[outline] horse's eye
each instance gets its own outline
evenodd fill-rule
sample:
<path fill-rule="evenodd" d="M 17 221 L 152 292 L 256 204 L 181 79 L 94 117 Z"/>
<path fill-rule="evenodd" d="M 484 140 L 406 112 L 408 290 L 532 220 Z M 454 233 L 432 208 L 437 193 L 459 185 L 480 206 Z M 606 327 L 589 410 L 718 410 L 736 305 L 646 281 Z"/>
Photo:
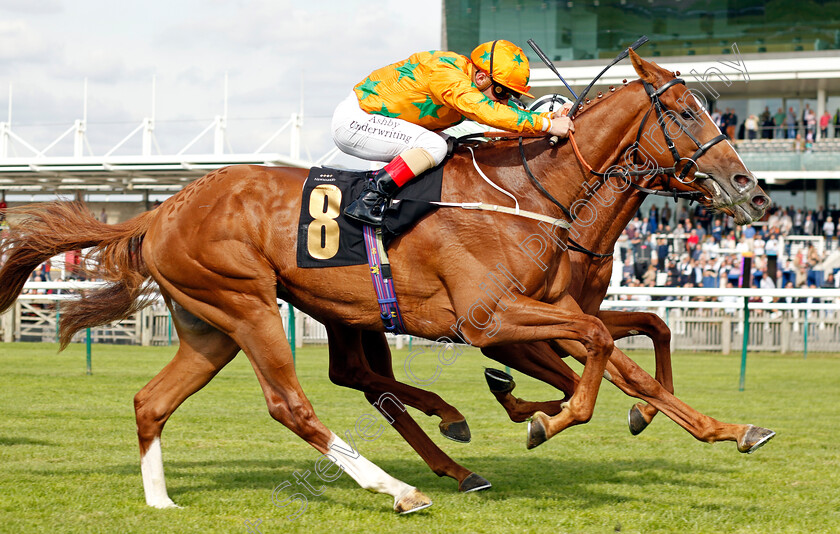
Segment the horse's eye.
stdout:
<path fill-rule="evenodd" d="M 694 119 L 694 115 L 691 111 L 687 110 L 683 110 L 680 115 L 683 118 L 687 120 L 692 120 Z"/>

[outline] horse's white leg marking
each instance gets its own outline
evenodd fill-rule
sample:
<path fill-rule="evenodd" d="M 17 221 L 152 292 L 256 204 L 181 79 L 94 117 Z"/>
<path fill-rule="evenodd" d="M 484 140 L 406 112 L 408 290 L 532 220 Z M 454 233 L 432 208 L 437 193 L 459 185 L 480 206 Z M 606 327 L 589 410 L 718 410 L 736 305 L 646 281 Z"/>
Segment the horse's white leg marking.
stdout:
<path fill-rule="evenodd" d="M 168 496 L 166 488 L 163 468 L 162 453 L 160 441 L 160 437 L 156 437 L 149 447 L 146 453 L 141 459 L 141 470 L 146 501 L 147 505 L 157 508 L 172 508 L 177 506 Z"/>
<path fill-rule="evenodd" d="M 399 500 L 415 488 L 391 476 L 361 455 L 355 448 L 349 445 L 336 435 L 332 433 L 329 445 L 331 453 L 326 456 L 349 474 L 362 488 L 375 493 L 385 493 L 394 497 L 395 508 Z"/>

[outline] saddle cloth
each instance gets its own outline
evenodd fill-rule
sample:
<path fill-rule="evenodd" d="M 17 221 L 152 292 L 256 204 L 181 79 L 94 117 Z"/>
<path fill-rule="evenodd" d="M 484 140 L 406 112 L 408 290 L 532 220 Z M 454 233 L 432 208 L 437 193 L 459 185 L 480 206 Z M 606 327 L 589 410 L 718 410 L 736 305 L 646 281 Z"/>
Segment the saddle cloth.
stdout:
<path fill-rule="evenodd" d="M 297 244 L 297 266 L 303 268 L 316 268 L 368 264 L 364 243 L 363 223 L 343 216 L 344 208 L 357 198 L 368 180 L 374 179 L 375 171 L 352 171 L 322 167 L 312 167 L 303 187 Z M 383 215 L 383 240 L 385 245 L 412 226 L 421 218 L 438 207 L 430 202 L 440 201 L 443 169 L 441 165 L 413 179 L 400 190 Z"/>

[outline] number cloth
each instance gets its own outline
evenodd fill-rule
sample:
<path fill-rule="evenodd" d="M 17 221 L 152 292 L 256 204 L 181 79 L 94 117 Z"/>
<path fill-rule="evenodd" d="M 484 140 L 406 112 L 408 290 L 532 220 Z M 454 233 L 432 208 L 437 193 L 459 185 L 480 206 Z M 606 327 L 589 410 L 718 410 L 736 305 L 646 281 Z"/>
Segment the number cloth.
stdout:
<path fill-rule="evenodd" d="M 297 266 L 303 268 L 333 267 L 364 264 L 368 264 L 361 223 L 342 215 L 345 207 L 356 198 L 372 174 L 368 172 L 313 167 L 303 186 L 297 245 Z M 419 219 L 438 207 L 428 202 L 440 200 L 443 167 L 439 166 L 407 184 L 398 193 L 395 200 L 384 213 L 383 234 L 385 244 L 409 228 Z"/>

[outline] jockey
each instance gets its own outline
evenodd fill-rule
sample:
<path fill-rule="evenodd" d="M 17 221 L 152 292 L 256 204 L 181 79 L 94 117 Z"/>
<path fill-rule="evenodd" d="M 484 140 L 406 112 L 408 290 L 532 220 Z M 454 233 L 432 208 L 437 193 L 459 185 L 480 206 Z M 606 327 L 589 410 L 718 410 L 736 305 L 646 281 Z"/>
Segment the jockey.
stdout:
<path fill-rule="evenodd" d="M 508 102 L 511 97 L 528 96 L 530 71 L 528 59 L 521 48 L 504 39 L 483 43 L 472 51 L 470 58 L 448 51 L 419 52 L 402 61 L 377 70 L 355 86 L 350 95 L 337 108 L 331 121 L 334 142 L 344 152 L 363 159 L 388 162 L 368 184 L 357 199 L 345 209 L 346 215 L 368 224 L 381 225 L 383 212 L 388 202 L 405 183 L 442 162 L 447 152 L 447 144 L 440 131 L 461 122 L 466 118 L 494 128 L 520 133 L 542 133 L 564 137 L 575 127 L 566 115 L 568 107 L 556 113 L 537 113 L 521 109 Z"/>

